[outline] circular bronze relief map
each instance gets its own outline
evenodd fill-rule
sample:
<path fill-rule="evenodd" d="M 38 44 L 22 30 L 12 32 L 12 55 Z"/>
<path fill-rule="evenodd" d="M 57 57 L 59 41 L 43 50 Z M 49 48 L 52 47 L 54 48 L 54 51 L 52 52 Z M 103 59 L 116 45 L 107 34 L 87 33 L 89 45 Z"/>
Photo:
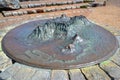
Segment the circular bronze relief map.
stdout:
<path fill-rule="evenodd" d="M 65 15 L 60 16 L 62 17 L 58 17 L 54 19 L 51 19 L 39 20 L 26 23 L 19 26 L 7 33 L 5 37 L 3 38 L 2 45 L 4 51 L 8 56 L 14 60 L 19 62 L 25 64 L 37 67 L 49 68 L 54 69 L 63 69 L 78 68 L 88 66 L 99 63 L 109 58 L 116 50 L 118 46 L 118 43 L 116 39 L 110 32 L 91 22 L 86 18 L 83 16 L 68 17 Z"/>

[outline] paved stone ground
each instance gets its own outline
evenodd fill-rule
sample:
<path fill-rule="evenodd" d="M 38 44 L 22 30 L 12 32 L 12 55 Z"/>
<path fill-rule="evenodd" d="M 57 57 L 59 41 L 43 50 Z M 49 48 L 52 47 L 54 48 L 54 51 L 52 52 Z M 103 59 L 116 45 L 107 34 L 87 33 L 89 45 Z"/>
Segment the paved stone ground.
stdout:
<path fill-rule="evenodd" d="M 114 56 L 109 59 L 108 60 L 96 65 L 91 66 L 83 68 L 78 69 L 62 70 L 54 70 L 38 68 L 28 66 L 15 62 L 13 65 L 11 60 L 5 55 L 0 46 L 0 80 L 120 80 L 120 47 L 117 51 Z M 24 22 L 24 23 L 28 20 L 33 20 L 37 18 L 39 19 L 43 19 L 47 17 L 48 18 L 53 18 L 53 16 L 59 16 L 59 15 L 64 13 L 70 16 L 76 15 L 83 14 L 93 20 L 97 22 L 97 18 L 102 17 L 100 16 L 92 17 L 90 16 L 94 14 L 97 9 L 101 9 L 102 8 L 98 8 L 96 9 L 87 9 L 83 10 L 79 9 L 72 11 L 73 10 L 64 11 L 60 11 L 56 13 L 55 12 L 42 14 L 35 14 L 19 16 L 11 17 L 3 17 L 1 13 L 0 16 L 0 44 L 1 46 L 1 41 L 4 35 L 10 30 L 16 26 L 16 25 L 22 23 L 20 22 Z M 117 18 L 117 21 L 114 19 L 115 20 L 113 25 L 110 26 L 114 26 L 115 25 L 115 27 L 104 26 L 107 22 L 111 22 L 111 20 L 109 20 L 104 23 L 105 20 L 103 19 L 103 27 L 107 29 L 113 33 L 117 38 L 119 42 L 119 46 L 120 44 L 120 33 L 119 35 L 120 29 L 119 22 L 118 22 L 120 19 L 119 20 L 116 16 L 115 18 Z M 114 17 L 110 15 L 110 12 L 109 15 L 112 19 Z M 98 21 L 99 24 L 99 22 L 101 23 L 102 21 Z M 98 11 L 97 14 L 100 14 Z M 88 16 L 88 12 L 90 15 Z M 114 13 L 114 14 L 118 16 L 118 15 Z M 108 13 L 104 14 L 107 15 Z M 110 19 L 108 18 L 107 18 L 105 19 Z M 116 9 L 115 11 L 117 11 Z M 92 10 L 93 12 L 91 12 Z M 116 22 L 116 25 L 115 23 Z"/>

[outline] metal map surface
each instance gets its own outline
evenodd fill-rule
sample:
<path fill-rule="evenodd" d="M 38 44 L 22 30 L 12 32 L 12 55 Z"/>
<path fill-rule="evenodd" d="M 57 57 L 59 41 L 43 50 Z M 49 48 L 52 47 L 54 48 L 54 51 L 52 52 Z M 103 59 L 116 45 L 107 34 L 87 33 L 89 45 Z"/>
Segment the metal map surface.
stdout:
<path fill-rule="evenodd" d="M 39 67 L 54 69 L 62 69 L 79 68 L 88 66 L 96 64 L 101 62 L 107 59 L 113 55 L 117 49 L 118 47 L 118 43 L 114 35 L 112 34 L 108 31 L 96 24 L 90 21 L 84 16 L 67 17 L 66 15 L 61 15 L 61 16 L 54 19 L 50 19 L 38 20 L 26 23 L 19 26 L 8 32 L 4 37 L 2 41 L 2 46 L 3 50 L 9 57 L 18 62 L 32 66 Z"/>

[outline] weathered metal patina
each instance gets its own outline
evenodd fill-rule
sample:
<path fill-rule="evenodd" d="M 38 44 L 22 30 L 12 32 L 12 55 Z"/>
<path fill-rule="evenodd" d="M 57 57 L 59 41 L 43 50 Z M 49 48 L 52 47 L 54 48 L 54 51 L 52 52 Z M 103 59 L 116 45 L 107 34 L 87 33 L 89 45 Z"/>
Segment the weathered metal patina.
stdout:
<path fill-rule="evenodd" d="M 51 19 L 39 20 L 26 23 L 19 26 L 7 33 L 5 37 L 3 38 L 2 45 L 3 49 L 8 56 L 14 60 L 25 64 L 37 67 L 51 68 L 57 69 L 61 69 L 78 68 L 88 66 L 99 63 L 109 58 L 116 50 L 118 46 L 118 43 L 116 39 L 110 32 L 95 24 L 89 21 L 86 17 L 82 16 L 68 17 L 65 15 L 60 16 L 62 17 L 58 17 L 54 19 Z"/>

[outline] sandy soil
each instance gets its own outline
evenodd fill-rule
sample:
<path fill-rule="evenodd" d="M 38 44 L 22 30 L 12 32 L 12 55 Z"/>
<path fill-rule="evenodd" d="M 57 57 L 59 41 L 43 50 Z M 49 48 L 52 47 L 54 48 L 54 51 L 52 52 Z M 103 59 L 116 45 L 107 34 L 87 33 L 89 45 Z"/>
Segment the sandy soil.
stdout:
<path fill-rule="evenodd" d="M 109 29 L 107 30 L 110 30 L 112 32 L 118 32 L 116 33 L 120 34 L 120 0 L 108 0 L 107 2 L 107 6 L 103 7 L 101 7 L 91 8 L 92 11 L 91 12 L 88 16 L 88 18 L 97 23 L 101 24 L 102 25 L 106 25 L 106 27 L 104 27 Z M 96 0 L 99 1 L 104 1 L 102 0 Z"/>
<path fill-rule="evenodd" d="M 101 7 L 91 8 L 92 12 L 89 14 L 88 18 L 100 24 L 103 24 L 104 26 L 104 24 L 109 26 L 113 26 L 120 30 L 120 6 L 116 5 L 115 6 L 115 2 L 114 4 L 110 3 L 113 2 L 112 0 L 109 2 L 108 0 L 107 4 L 108 2 L 107 6 L 103 7 Z M 119 0 L 119 4 L 120 2 L 120 0 Z"/>

